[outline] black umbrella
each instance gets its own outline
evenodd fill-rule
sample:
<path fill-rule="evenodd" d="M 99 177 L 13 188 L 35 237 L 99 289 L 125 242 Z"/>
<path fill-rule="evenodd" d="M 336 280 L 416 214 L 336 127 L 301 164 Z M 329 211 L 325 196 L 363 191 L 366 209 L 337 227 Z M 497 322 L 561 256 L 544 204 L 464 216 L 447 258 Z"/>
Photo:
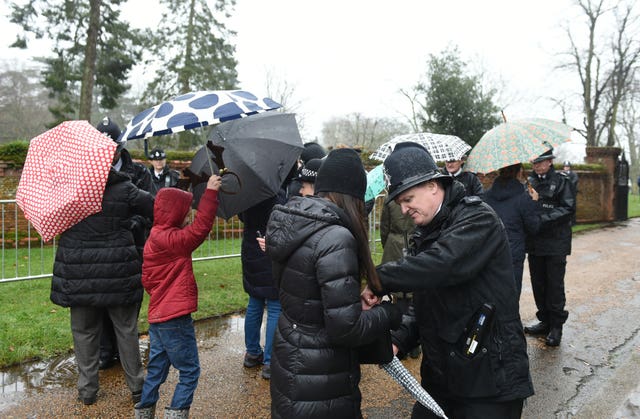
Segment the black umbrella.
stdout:
<path fill-rule="evenodd" d="M 209 144 L 198 151 L 191 162 L 190 171 L 197 175 L 203 174 L 210 175 L 214 170 L 217 174 L 223 169 L 222 187 L 217 215 L 227 219 L 277 194 L 304 147 L 303 146 L 294 114 L 275 112 L 267 112 L 221 123 L 213 128 L 209 137 Z M 194 194 L 197 200 L 204 184 L 194 188 Z M 216 150 L 217 157 L 211 150 Z"/>

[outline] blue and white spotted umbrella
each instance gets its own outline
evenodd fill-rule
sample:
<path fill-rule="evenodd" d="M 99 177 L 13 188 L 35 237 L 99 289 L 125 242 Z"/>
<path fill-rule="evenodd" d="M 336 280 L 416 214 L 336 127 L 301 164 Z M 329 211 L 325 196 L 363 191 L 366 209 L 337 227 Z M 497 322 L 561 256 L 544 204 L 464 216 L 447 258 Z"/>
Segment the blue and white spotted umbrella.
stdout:
<path fill-rule="evenodd" d="M 261 98 L 247 91 L 239 90 L 227 91 L 198 91 L 181 95 L 139 113 L 128 123 L 121 137 L 127 140 L 131 140 L 171 134 L 195 128 L 203 127 L 226 121 L 231 120 L 266 111 L 281 108 L 280 104 L 267 97 Z"/>

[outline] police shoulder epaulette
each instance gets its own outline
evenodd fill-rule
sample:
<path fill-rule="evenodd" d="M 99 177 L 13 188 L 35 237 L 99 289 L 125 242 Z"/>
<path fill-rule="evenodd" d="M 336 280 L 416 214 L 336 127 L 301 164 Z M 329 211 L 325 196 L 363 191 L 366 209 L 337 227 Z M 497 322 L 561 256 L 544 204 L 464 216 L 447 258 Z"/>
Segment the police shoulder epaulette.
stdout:
<path fill-rule="evenodd" d="M 483 202 L 481 198 L 477 196 L 467 196 L 462 199 L 462 202 L 468 205 L 476 205 L 482 202 Z"/>

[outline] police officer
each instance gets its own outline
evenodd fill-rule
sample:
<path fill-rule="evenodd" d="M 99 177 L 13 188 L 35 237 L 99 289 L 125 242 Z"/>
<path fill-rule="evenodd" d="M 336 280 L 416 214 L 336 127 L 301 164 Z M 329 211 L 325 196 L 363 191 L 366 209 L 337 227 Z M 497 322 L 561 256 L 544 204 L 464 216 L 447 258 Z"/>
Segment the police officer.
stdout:
<path fill-rule="evenodd" d="M 441 406 L 448 417 L 501 418 L 520 418 L 525 398 L 533 394 L 525 338 L 519 314 L 519 303 L 515 285 L 508 239 L 503 225 L 493 210 L 477 196 L 466 197 L 463 185 L 439 170 L 428 151 L 415 143 L 399 143 L 383 163 L 389 184 L 387 201 L 395 200 L 404 214 L 412 219 L 416 227 L 411 239 L 408 257 L 380 265 L 377 270 L 384 293 L 396 291 L 413 292 L 415 317 L 405 316 L 401 327 L 393 336 L 393 342 L 400 354 L 407 353 L 419 343 L 422 347 L 421 384 Z M 430 418 L 434 416 L 420 404 L 416 402 L 411 418 Z M 377 300 L 366 288 L 362 295 L 362 304 L 373 304 Z M 469 332 L 478 330 L 471 325 L 480 324 L 479 333 L 472 336 Z"/>
<path fill-rule="evenodd" d="M 463 170 L 464 161 L 464 157 L 456 160 L 449 160 L 445 162 L 445 166 L 442 172 L 450 175 L 456 180 L 462 183 L 465 188 L 466 196 L 482 196 L 484 191 L 482 184 L 475 173 Z"/>
<path fill-rule="evenodd" d="M 567 255 L 571 254 L 571 243 L 572 239 L 571 220 L 576 205 L 570 180 L 561 172 L 555 172 L 553 165 L 553 148 L 532 160 L 533 171 L 528 178 L 530 185 L 535 189 L 539 196 L 538 202 L 541 207 L 541 225 L 537 235 L 527 237 L 526 247 L 533 293 L 537 309 L 538 323 L 525 328 L 525 333 L 533 335 L 546 335 L 546 345 L 551 346 L 559 346 L 562 336 L 562 328 L 568 316 L 565 306 L 566 301 L 564 283 Z"/>
<path fill-rule="evenodd" d="M 149 155 L 149 159 L 152 165 L 148 168 L 152 178 L 152 188 L 151 193 L 155 196 L 158 190 L 165 187 L 175 187 L 180 177 L 179 172 L 170 168 L 167 164 L 166 159 L 166 153 L 161 148 L 154 148 Z"/>

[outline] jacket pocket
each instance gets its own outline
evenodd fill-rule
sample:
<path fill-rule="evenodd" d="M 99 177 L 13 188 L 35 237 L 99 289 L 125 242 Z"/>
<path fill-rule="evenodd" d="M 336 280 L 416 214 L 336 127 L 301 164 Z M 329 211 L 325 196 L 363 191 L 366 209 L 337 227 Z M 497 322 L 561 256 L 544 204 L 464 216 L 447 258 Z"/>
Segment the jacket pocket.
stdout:
<path fill-rule="evenodd" d="M 484 398 L 497 396 L 500 392 L 499 381 L 501 359 L 500 348 L 500 341 L 495 332 L 497 328 L 494 328 L 489 336 L 484 339 L 481 346 L 473 357 L 467 357 L 463 352 L 466 330 L 454 341 L 448 340 L 442 335 L 447 351 L 445 358 L 445 372 L 448 389 L 452 395 L 467 398 Z"/>

